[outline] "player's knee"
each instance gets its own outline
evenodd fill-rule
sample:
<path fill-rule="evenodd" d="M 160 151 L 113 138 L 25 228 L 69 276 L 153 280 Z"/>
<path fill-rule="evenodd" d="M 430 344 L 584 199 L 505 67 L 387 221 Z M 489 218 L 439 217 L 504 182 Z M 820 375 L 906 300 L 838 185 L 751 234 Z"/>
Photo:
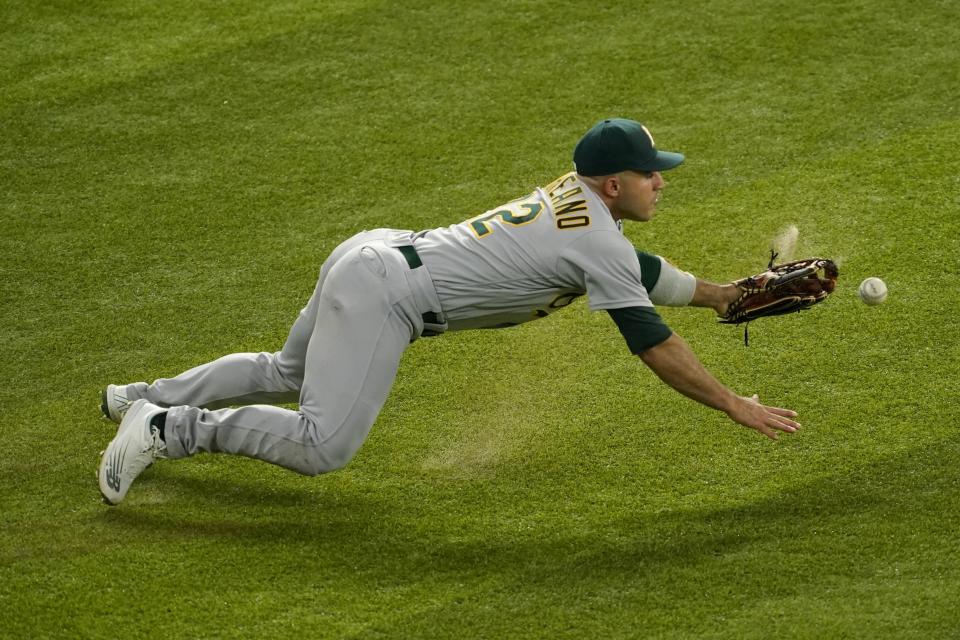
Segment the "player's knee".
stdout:
<path fill-rule="evenodd" d="M 353 457 L 355 452 L 353 448 L 346 447 L 335 443 L 328 443 L 332 445 L 324 448 L 324 456 L 326 459 L 325 472 L 329 472 L 338 470 L 346 466 Z"/>
<path fill-rule="evenodd" d="M 304 458 L 299 466 L 300 472 L 306 475 L 314 476 L 339 470 L 348 464 L 359 448 L 359 443 L 355 439 L 343 436 L 343 431 L 332 437 L 325 437 L 324 430 L 319 427 L 315 420 L 301 413 L 308 435 L 308 445 L 302 448 Z"/>
<path fill-rule="evenodd" d="M 307 476 L 316 476 L 336 471 L 346 466 L 352 457 L 352 452 L 347 456 L 344 452 L 332 451 L 328 449 L 314 449 L 312 453 L 298 471 Z"/>
<path fill-rule="evenodd" d="M 303 377 L 303 369 L 302 362 L 291 356 L 279 351 L 277 352 L 262 352 L 255 355 L 256 365 L 274 384 L 292 391 L 301 389 Z"/>
<path fill-rule="evenodd" d="M 271 355 L 271 363 L 280 379 L 291 389 L 299 389 L 302 384 L 304 373 L 302 361 L 286 355 L 282 352 L 277 352 Z"/>

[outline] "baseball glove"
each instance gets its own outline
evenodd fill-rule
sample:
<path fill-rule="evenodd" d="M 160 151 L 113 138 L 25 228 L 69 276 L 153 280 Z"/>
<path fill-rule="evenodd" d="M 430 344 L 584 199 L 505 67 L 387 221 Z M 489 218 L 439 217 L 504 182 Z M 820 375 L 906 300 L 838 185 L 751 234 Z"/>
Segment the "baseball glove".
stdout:
<path fill-rule="evenodd" d="M 802 311 L 822 301 L 834 291 L 839 273 L 837 266 L 832 260 L 821 258 L 812 258 L 775 265 L 776 253 L 772 252 L 766 271 L 734 282 L 741 294 L 718 320 L 722 323 L 729 324 L 745 323 L 760 318 Z"/>

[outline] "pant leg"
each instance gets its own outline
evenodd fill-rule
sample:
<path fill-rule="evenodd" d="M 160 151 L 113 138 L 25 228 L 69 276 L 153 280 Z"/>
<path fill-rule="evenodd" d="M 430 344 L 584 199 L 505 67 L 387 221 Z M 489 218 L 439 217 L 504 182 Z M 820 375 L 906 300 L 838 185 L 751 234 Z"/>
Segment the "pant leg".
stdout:
<path fill-rule="evenodd" d="M 175 458 L 203 451 L 232 453 L 260 459 L 309 475 L 331 471 L 345 465 L 364 442 L 392 386 L 403 351 L 422 328 L 421 312 L 417 309 L 405 273 L 408 268 L 400 253 L 380 242 L 351 249 L 330 268 L 317 300 L 315 321 L 307 349 L 299 412 L 263 405 L 208 411 L 193 407 L 174 407 L 168 412 L 166 432 L 168 456 Z"/>
<path fill-rule="evenodd" d="M 314 330 L 320 293 L 327 275 L 334 264 L 355 247 L 384 238 L 391 230 L 380 229 L 358 233 L 335 248 L 321 268 L 316 287 L 310 299 L 292 326 L 282 350 L 277 352 L 247 353 L 231 354 L 191 369 L 173 378 L 159 379 L 148 385 L 137 383 L 126 395 L 131 399 L 144 398 L 155 404 L 167 407 L 186 405 L 210 409 L 259 403 L 272 404 L 294 403 L 299 400 L 304 373 L 307 348 Z"/>

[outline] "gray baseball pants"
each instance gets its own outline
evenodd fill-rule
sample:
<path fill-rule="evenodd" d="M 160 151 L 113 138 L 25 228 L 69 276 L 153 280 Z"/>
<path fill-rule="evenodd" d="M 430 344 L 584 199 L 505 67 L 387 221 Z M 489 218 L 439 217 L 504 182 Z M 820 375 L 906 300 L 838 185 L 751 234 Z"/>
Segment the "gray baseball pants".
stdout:
<path fill-rule="evenodd" d="M 197 367 L 175 377 L 130 385 L 127 394 L 168 408 L 165 433 L 168 457 L 181 458 L 200 452 L 220 452 L 248 456 L 312 476 L 345 466 L 364 442 L 392 387 L 404 349 L 423 332 L 423 313 L 441 311 L 435 288 L 425 267 L 413 269 L 396 246 L 410 245 L 412 232 L 382 229 L 359 233 L 336 248 L 322 266 L 316 288 L 291 329 L 283 348 L 277 353 L 236 353 Z M 267 404 L 300 401 L 297 412 Z"/>

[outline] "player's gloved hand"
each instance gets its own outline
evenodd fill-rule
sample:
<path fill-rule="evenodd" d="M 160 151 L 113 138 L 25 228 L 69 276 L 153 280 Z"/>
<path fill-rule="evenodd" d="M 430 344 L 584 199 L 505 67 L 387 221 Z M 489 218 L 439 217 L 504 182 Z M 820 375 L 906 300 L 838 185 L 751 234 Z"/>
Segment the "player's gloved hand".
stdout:
<path fill-rule="evenodd" d="M 796 412 L 788 409 L 764 405 L 759 402 L 759 398 L 756 394 L 751 397 L 741 397 L 726 411 L 729 417 L 736 422 L 749 428 L 754 429 L 772 440 L 778 440 L 778 431 L 793 433 L 802 426 L 791 418 L 798 416 Z"/>
<path fill-rule="evenodd" d="M 804 310 L 824 300 L 834 291 L 839 273 L 837 265 L 830 259 L 814 258 L 773 265 L 776 254 L 772 252 L 767 271 L 733 282 L 739 291 L 739 296 L 722 311 L 718 321 L 728 324 L 739 324 L 763 317 L 779 315 Z"/>

